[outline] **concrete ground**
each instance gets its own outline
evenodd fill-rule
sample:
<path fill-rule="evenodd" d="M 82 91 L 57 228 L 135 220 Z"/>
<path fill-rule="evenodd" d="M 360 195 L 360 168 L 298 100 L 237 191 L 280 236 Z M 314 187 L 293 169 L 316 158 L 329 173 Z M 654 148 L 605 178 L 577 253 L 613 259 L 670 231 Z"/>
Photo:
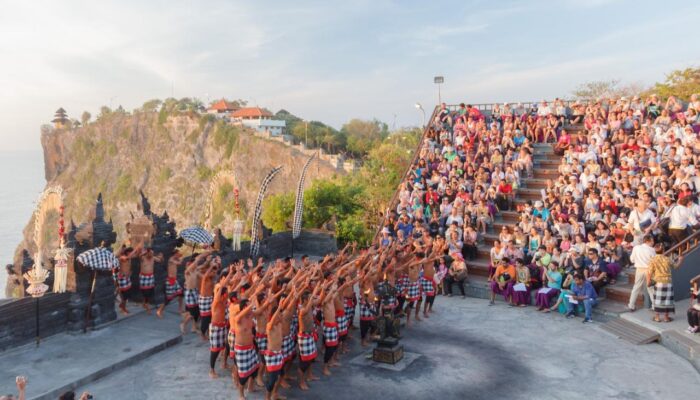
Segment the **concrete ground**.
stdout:
<path fill-rule="evenodd" d="M 700 384 L 700 376 L 688 362 L 658 344 L 636 346 L 615 338 L 601 329 L 599 324 L 582 324 L 580 319 L 568 320 L 557 314 L 542 314 L 531 309 L 509 308 L 502 304 L 489 308 L 486 300 L 437 297 L 436 312 L 431 318 L 405 330 L 403 342 L 406 351 L 421 355 L 404 370 L 399 372 L 372 367 L 361 367 L 349 361 L 362 353 L 357 339 L 353 340 L 353 352 L 343 357 L 343 367 L 334 370 L 333 376 L 313 383 L 310 391 L 287 390 L 282 393 L 291 398 L 343 400 L 363 398 L 420 399 L 430 398 L 451 399 L 613 399 L 677 399 L 694 397 Z M 96 399 L 226 399 L 235 398 L 234 387 L 228 377 L 211 380 L 208 376 L 208 345 L 190 333 L 182 343 L 81 388 L 94 394 Z M 252 399 L 263 398 L 259 391 L 248 397 Z M 359 331 L 351 331 L 356 339 Z M 317 363 L 315 373 L 321 374 Z"/>
<path fill-rule="evenodd" d="M 58 334 L 43 340 L 38 348 L 33 343 L 0 353 L 0 394 L 15 393 L 15 377 L 20 374 L 28 378 L 27 399 L 56 399 L 62 392 L 93 381 L 114 371 L 142 360 L 167 347 L 175 345 L 182 340 L 179 330 L 179 316 L 169 312 L 167 318 L 160 320 L 148 315 L 136 306 L 131 308 L 135 314 L 95 331 Z"/>

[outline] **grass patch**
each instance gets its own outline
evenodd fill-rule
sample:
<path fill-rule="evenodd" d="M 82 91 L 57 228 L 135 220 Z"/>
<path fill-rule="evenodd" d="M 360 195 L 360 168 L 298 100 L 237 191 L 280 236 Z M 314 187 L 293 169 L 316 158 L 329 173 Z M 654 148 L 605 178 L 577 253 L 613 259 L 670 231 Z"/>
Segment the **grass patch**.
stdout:
<path fill-rule="evenodd" d="M 234 148 L 238 142 L 240 131 L 238 127 L 226 124 L 224 121 L 218 121 L 215 128 L 214 135 L 214 143 L 216 147 L 223 148 L 225 158 L 230 158 Z"/>
<path fill-rule="evenodd" d="M 173 174 L 172 169 L 168 167 L 164 167 L 160 172 L 158 176 L 158 182 L 162 184 L 167 182 L 172 176 Z"/>

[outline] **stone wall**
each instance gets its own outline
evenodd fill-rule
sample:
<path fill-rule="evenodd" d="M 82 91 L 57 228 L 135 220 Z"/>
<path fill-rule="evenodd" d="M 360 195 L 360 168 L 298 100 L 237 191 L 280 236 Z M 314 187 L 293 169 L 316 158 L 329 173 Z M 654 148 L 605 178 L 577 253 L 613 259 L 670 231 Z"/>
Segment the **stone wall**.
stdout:
<path fill-rule="evenodd" d="M 37 300 L 33 298 L 24 298 L 4 303 L 0 308 L 0 350 L 3 350 L 25 344 L 35 340 L 36 334 L 36 306 Z M 72 293 L 66 293 L 60 294 L 50 293 L 39 299 L 39 318 L 40 336 L 45 337 L 66 331 L 68 322 L 68 306 Z"/>

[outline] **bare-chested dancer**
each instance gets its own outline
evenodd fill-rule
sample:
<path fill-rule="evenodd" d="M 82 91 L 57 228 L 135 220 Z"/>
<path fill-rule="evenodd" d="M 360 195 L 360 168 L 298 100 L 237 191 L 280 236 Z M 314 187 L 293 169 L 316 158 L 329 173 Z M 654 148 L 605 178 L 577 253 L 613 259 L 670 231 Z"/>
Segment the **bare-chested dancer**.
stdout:
<path fill-rule="evenodd" d="M 293 315 L 298 299 L 298 295 L 293 287 L 291 294 L 285 298 L 281 300 L 269 321 L 267 326 L 268 344 L 268 349 L 265 355 L 267 373 L 266 392 L 266 400 L 277 399 L 284 399 L 284 397 L 278 395 L 281 378 L 284 372 L 285 358 L 285 353 L 283 347 L 284 336 L 285 314 L 292 313 Z"/>
<path fill-rule="evenodd" d="M 198 303 L 200 282 L 202 274 L 201 270 L 202 264 L 209 253 L 204 253 L 198 255 L 189 261 L 185 270 L 185 286 L 184 293 L 186 312 L 182 314 L 183 316 L 183 320 L 180 326 L 182 334 L 185 333 L 187 324 L 192 320 L 192 332 L 194 333 L 198 332 L 197 325 L 200 316 Z"/>
<path fill-rule="evenodd" d="M 155 262 L 163 262 L 163 254 L 154 255 L 153 249 L 149 247 L 140 250 L 138 254 L 140 258 L 140 272 L 139 276 L 140 284 L 140 288 L 143 298 L 143 306 L 150 315 L 151 309 L 149 303 L 152 304 L 154 293 L 155 284 L 154 271 L 154 266 Z"/>
<path fill-rule="evenodd" d="M 204 339 L 208 338 L 207 334 L 212 318 L 212 307 L 213 297 L 214 279 L 220 267 L 220 259 L 207 256 L 208 266 L 201 279 L 200 292 L 198 302 L 201 320 L 200 325 L 200 330 Z"/>
<path fill-rule="evenodd" d="M 211 307 L 211 322 L 209 326 L 210 358 L 210 370 L 209 374 L 211 378 L 217 378 L 217 374 L 215 370 L 216 361 L 221 351 L 226 349 L 226 341 L 227 337 L 226 324 L 226 319 L 225 317 L 228 297 L 226 285 L 222 278 L 222 281 L 216 284 L 214 288 L 213 299 Z"/>
<path fill-rule="evenodd" d="M 182 255 L 177 248 L 168 260 L 167 272 L 167 276 L 165 284 L 165 301 L 158 309 L 156 313 L 162 319 L 162 314 L 165 308 L 173 299 L 178 298 L 178 310 L 181 314 L 184 312 L 183 307 L 183 290 L 177 279 L 177 274 L 178 268 L 182 261 Z"/>
<path fill-rule="evenodd" d="M 129 298 L 129 294 L 132 286 L 131 279 L 131 262 L 137 255 L 133 248 L 122 246 L 118 256 L 120 266 L 116 276 L 118 286 L 121 299 L 119 306 L 120 311 L 125 315 L 129 314 L 126 306 Z"/>
<path fill-rule="evenodd" d="M 339 343 L 338 328 L 338 324 L 335 317 L 336 313 L 335 306 L 335 300 L 337 293 L 337 287 L 335 287 L 333 281 L 329 281 L 323 289 L 320 297 L 323 313 L 323 336 L 325 349 L 324 352 L 324 361 L 323 374 L 327 376 L 332 375 L 329 368 L 333 357 L 337 349 Z"/>
<path fill-rule="evenodd" d="M 319 379 L 313 376 L 311 366 L 317 357 L 317 351 L 316 342 L 318 339 L 318 334 L 315 328 L 313 313 L 314 308 L 319 304 L 321 286 L 316 284 L 313 293 L 303 292 L 301 296 L 301 300 L 302 304 L 298 314 L 299 328 L 298 334 L 299 352 L 299 388 L 304 391 L 309 389 L 307 382 L 309 380 L 314 380 Z M 307 278 L 304 287 L 308 286 L 311 278 Z"/>

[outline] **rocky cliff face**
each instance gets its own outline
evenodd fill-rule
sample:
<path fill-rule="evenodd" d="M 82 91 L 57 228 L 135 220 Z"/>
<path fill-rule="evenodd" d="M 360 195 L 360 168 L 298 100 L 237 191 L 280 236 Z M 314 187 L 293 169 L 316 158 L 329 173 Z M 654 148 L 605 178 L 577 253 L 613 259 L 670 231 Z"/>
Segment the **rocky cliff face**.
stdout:
<path fill-rule="evenodd" d="M 236 185 L 240 192 L 240 207 L 249 234 L 252 211 L 261 180 L 275 166 L 284 165 L 284 169 L 269 188 L 268 194 L 294 190 L 303 165 L 308 157 L 299 151 L 281 143 L 256 137 L 251 133 L 216 120 L 194 114 L 174 116 L 141 112 L 133 114 L 114 112 L 84 127 L 73 129 L 42 129 L 41 141 L 43 146 L 47 186 L 61 185 L 65 192 L 65 218 L 67 225 L 71 219 L 77 223 L 85 221 L 98 193 L 102 193 L 107 216 L 113 220 L 119 243 L 125 239 L 125 226 L 140 203 L 139 191 L 143 191 L 150 201 L 154 212 L 161 213 L 166 210 L 180 229 L 193 224 L 205 224 L 208 215 L 210 182 L 219 170 L 232 170 L 236 177 Z M 215 190 L 212 197 L 213 211 L 209 218 L 211 225 L 220 227 L 230 235 L 234 213 L 233 186 L 225 184 Z M 340 172 L 330 164 L 322 161 L 310 169 L 306 182 L 308 186 L 314 178 L 331 176 Z M 30 218 L 24 233 L 25 239 L 18 247 L 18 252 L 26 247 L 33 255 L 36 249 L 33 239 L 33 218 Z M 50 247 L 56 248 L 57 243 L 56 218 L 49 218 L 43 234 Z"/>

